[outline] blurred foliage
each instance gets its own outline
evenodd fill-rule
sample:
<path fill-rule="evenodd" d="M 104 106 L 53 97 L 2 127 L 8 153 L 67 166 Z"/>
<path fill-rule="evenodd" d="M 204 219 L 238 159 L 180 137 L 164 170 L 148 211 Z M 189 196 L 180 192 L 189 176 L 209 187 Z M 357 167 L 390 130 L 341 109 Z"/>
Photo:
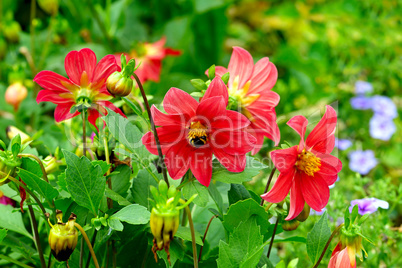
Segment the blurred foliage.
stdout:
<path fill-rule="evenodd" d="M 364 245 L 370 255 L 363 264 L 358 261 L 358 266 L 371 267 L 401 267 L 402 190 L 400 186 L 402 155 L 401 117 L 394 120 L 398 130 L 388 142 L 370 138 L 368 122 L 372 115 L 372 111 L 356 111 L 351 108 L 349 101 L 354 95 L 354 83 L 359 80 L 372 82 L 375 94 L 389 96 L 400 110 L 402 106 L 402 60 L 402 33 L 401 22 L 402 6 L 399 0 L 376 1 L 322 0 L 275 0 L 269 1 L 247 0 L 157 0 L 142 1 L 126 0 L 70 0 L 60 1 L 0 0 L 0 95 L 4 96 L 7 86 L 19 80 L 30 91 L 17 112 L 0 97 L 0 139 L 7 140 L 5 130 L 8 125 L 15 125 L 31 135 L 37 134 L 36 148 L 42 157 L 55 152 L 58 146 L 71 151 L 79 141 L 72 140 L 72 133 L 80 133 L 80 122 L 76 120 L 57 125 L 53 118 L 54 105 L 47 103 L 38 105 L 35 100 L 39 88 L 31 80 L 39 70 L 50 70 L 65 75 L 64 58 L 69 51 L 87 47 L 95 51 L 98 60 L 106 54 L 131 51 L 140 42 L 153 42 L 166 35 L 168 46 L 183 51 L 180 57 L 164 59 L 160 83 L 148 82 L 145 86 L 148 94 L 154 96 L 152 102 L 159 103 L 169 88 L 175 86 L 191 93 L 194 89 L 189 81 L 194 78 L 206 78 L 203 72 L 213 64 L 227 66 L 233 46 L 240 46 L 250 51 L 255 60 L 268 55 L 279 70 L 279 79 L 273 90 L 280 94 L 281 100 L 277 108 L 278 122 L 283 139 L 297 145 L 299 136 L 285 124 L 293 115 L 302 114 L 315 124 L 325 104 L 332 104 L 338 110 L 339 122 L 336 136 L 353 140 L 353 146 L 348 150 L 373 149 L 380 164 L 365 177 L 356 176 L 348 167 L 347 151 L 336 151 L 344 166 L 335 188 L 331 190 L 331 197 L 327 208 L 332 230 L 351 200 L 370 196 L 390 202 L 390 209 L 377 211 L 365 225 L 366 236 L 371 237 L 376 245 Z M 299 267 L 310 266 L 304 244 L 294 242 L 277 244 L 278 251 L 274 250 L 273 263 L 277 263 L 279 255 L 288 264 L 295 256 L 299 257 Z M 217 256 L 219 239 L 225 239 L 222 225 L 215 220 L 207 237 L 209 244 L 204 256 Z M 245 186 L 257 193 L 263 193 L 268 174 L 261 174 Z M 211 215 L 206 209 L 196 207 L 196 227 L 200 233 Z M 298 230 L 286 233 L 283 237 L 308 233 L 315 221 L 309 220 L 299 226 Z M 258 154 L 259 158 L 268 164 L 267 154 L 274 144 L 266 140 L 267 146 Z M 121 240 L 130 246 L 133 241 L 122 235 Z M 141 244 L 147 243 L 147 235 L 142 233 Z M 133 235 L 136 230 L 126 229 L 126 234 Z M 126 261 L 121 258 L 120 263 L 126 266 Z M 76 251 L 72 258 L 78 258 Z M 328 252 L 325 260 L 330 260 Z"/>

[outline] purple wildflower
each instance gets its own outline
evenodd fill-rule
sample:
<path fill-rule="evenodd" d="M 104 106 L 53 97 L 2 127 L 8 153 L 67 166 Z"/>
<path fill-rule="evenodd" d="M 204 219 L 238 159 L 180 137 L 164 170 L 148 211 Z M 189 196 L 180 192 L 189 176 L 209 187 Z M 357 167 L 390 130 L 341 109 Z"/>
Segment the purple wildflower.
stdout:
<path fill-rule="evenodd" d="M 361 96 L 357 96 L 352 98 L 351 97 L 350 101 L 352 108 L 358 110 L 366 110 L 371 108 L 372 104 L 372 98 L 370 97 Z"/>
<path fill-rule="evenodd" d="M 366 198 L 362 199 L 351 200 L 351 205 L 349 208 L 350 212 L 352 212 L 353 207 L 358 204 L 358 213 L 361 215 L 374 213 L 379 208 L 388 209 L 389 207 L 389 203 L 383 200 L 378 199 L 374 198 Z"/>
<path fill-rule="evenodd" d="M 311 208 L 310 211 L 310 215 L 318 215 L 319 216 L 323 214 L 326 210 L 326 208 L 324 208 L 320 211 L 316 211 Z"/>
<path fill-rule="evenodd" d="M 396 127 L 392 119 L 378 114 L 375 114 L 370 120 L 370 133 L 371 137 L 382 140 L 387 141 L 389 140 L 396 131 Z"/>
<path fill-rule="evenodd" d="M 356 94 L 360 94 L 371 93 L 373 91 L 373 87 L 371 83 L 364 81 L 360 81 L 360 80 L 355 83 L 355 92 Z"/>
<path fill-rule="evenodd" d="M 387 117 L 391 119 L 396 118 L 398 115 L 396 106 L 392 100 L 389 97 L 377 95 L 372 97 L 372 101 L 371 108 L 376 114 L 381 115 L 385 117 Z"/>
<path fill-rule="evenodd" d="M 363 175 L 364 175 L 368 174 L 370 170 L 374 168 L 377 164 L 378 162 L 374 155 L 374 153 L 372 150 L 368 150 L 364 151 L 359 150 L 357 151 L 353 151 L 349 153 L 349 168 L 353 171 L 357 172 Z"/>
<path fill-rule="evenodd" d="M 15 201 L 4 195 L 3 192 L 0 191 L 0 204 L 6 205 L 10 205 L 14 207 L 15 207 Z"/>
<path fill-rule="evenodd" d="M 335 138 L 335 148 L 336 146 L 339 150 L 343 150 L 342 151 L 347 149 L 352 145 L 352 141 L 351 141 L 347 139 L 339 139 Z"/>

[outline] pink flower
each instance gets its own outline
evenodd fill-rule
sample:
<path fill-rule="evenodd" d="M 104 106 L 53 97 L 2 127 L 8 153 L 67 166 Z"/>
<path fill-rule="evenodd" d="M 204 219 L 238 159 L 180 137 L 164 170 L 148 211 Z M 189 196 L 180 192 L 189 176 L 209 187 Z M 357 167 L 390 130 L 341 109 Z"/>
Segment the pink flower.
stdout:
<path fill-rule="evenodd" d="M 303 209 L 306 202 L 314 211 L 320 211 L 327 205 L 329 198 L 329 186 L 333 184 L 337 179 L 337 175 L 342 167 L 341 161 L 337 158 L 329 154 L 333 150 L 335 142 L 335 138 L 334 134 L 337 121 L 336 111 L 330 106 L 326 106 L 327 109 L 323 117 L 320 121 L 308 136 L 306 140 L 304 140 L 308 120 L 303 116 L 296 116 L 289 120 L 287 124 L 295 130 L 300 135 L 301 139 L 299 145 L 284 149 L 272 151 L 270 155 L 275 167 L 281 172 L 273 188 L 267 193 L 261 196 L 265 200 L 272 203 L 277 203 L 282 201 L 290 191 L 290 209 L 289 214 L 286 220 L 291 220 L 298 216 Z"/>
<path fill-rule="evenodd" d="M 0 204 L 6 205 L 10 205 L 14 207 L 15 207 L 15 201 L 4 195 L 2 191 L 0 191 Z"/>
<path fill-rule="evenodd" d="M 278 73 L 274 64 L 270 62 L 268 57 L 264 57 L 254 64 L 253 59 L 249 52 L 242 48 L 234 46 L 232 55 L 227 69 L 220 66 L 216 66 L 215 71 L 216 75 L 220 77 L 229 71 L 230 77 L 228 84 L 229 97 L 235 102 L 235 107 L 228 108 L 239 111 L 249 119 L 251 123 L 247 130 L 256 137 L 257 141 L 255 147 L 252 151 L 252 154 L 256 154 L 261 148 L 264 140 L 264 136 L 272 140 L 278 145 L 280 138 L 280 134 L 278 126 L 276 122 L 276 114 L 275 109 L 280 99 L 279 95 L 271 90 L 277 81 Z"/>
<path fill-rule="evenodd" d="M 35 76 L 34 81 L 44 88 L 39 93 L 36 99 L 38 103 L 45 101 L 51 102 L 57 104 L 54 115 L 57 123 L 79 115 L 80 111 L 76 110 L 71 113 L 71 109 L 78 104 L 83 104 L 88 106 L 88 121 L 96 127 L 96 120 L 101 116 L 107 114 L 107 110 L 103 107 L 107 107 L 125 117 L 121 111 L 109 101 L 112 97 L 106 88 L 106 81 L 110 74 L 118 70 L 118 66 L 113 55 L 108 55 L 101 59 L 98 63 L 94 52 L 87 48 L 77 51 L 72 51 L 68 53 L 65 59 L 65 68 L 69 79 L 51 71 L 41 71 Z"/>
<path fill-rule="evenodd" d="M 331 258 L 329 263 L 328 268 L 355 268 L 356 266 L 355 253 L 350 251 L 352 250 L 351 249 L 347 247 L 342 248 L 340 241 L 335 248 L 331 256 Z"/>
<path fill-rule="evenodd" d="M 230 172 L 240 172 L 244 170 L 246 162 L 245 154 L 254 148 L 255 138 L 244 129 L 251 123 L 246 117 L 237 112 L 225 110 L 228 100 L 226 85 L 218 76 L 211 83 L 208 90 L 213 90 L 222 93 L 218 96 L 205 98 L 199 103 L 187 93 L 177 88 L 171 88 L 167 93 L 162 104 L 167 114 L 162 113 L 154 105 L 151 110 L 156 125 L 161 126 L 157 130 L 169 175 L 174 179 L 180 179 L 190 169 L 198 181 L 205 186 L 209 186 L 212 174 L 212 158 L 213 154 Z M 157 155 L 157 149 L 153 133 L 149 132 L 142 137 L 142 142 L 151 153 Z"/>
<path fill-rule="evenodd" d="M 152 81 L 159 82 L 162 64 L 162 60 L 169 55 L 176 56 L 180 55 L 182 53 L 180 51 L 169 48 L 165 48 L 164 46 L 166 42 L 166 37 L 162 37 L 160 40 L 154 43 L 149 43 L 147 42 L 139 45 L 129 53 L 125 53 L 127 62 L 131 59 L 135 59 L 137 66 L 141 61 L 141 64 L 135 72 L 138 77 L 142 83 L 144 83 L 149 80 Z M 119 54 L 115 54 L 116 60 L 121 67 L 121 53 L 117 53 Z"/>

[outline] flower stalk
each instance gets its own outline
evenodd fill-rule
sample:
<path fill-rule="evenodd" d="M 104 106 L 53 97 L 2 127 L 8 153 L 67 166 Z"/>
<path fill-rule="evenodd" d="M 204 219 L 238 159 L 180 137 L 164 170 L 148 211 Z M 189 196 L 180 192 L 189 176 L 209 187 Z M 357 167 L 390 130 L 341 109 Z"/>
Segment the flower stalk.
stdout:
<path fill-rule="evenodd" d="M 133 75 L 140 89 L 147 111 L 151 125 L 151 128 L 154 135 L 157 147 L 158 154 L 161 164 L 162 172 L 164 179 L 168 186 L 169 188 L 169 183 L 167 175 L 166 167 L 163 156 L 159 139 L 154 122 L 152 116 L 149 104 L 144 90 L 141 82 L 137 75 L 134 72 Z"/>
<path fill-rule="evenodd" d="M 28 208 L 30 216 L 32 227 L 34 237 L 36 244 L 37 249 L 42 268 L 46 268 L 46 264 L 43 253 L 42 246 L 40 240 L 38 229 L 38 225 L 35 216 L 34 211 L 31 205 L 28 205 Z"/>
<path fill-rule="evenodd" d="M 270 256 L 270 255 L 272 248 L 274 240 L 278 225 L 280 219 L 280 215 L 278 215 L 274 228 L 270 243 L 267 255 L 267 258 L 271 257 Z"/>
<path fill-rule="evenodd" d="M 86 233 L 83 228 L 79 224 L 75 222 L 74 225 L 81 233 L 83 238 L 85 241 L 89 249 L 94 262 L 95 267 L 98 268 L 99 268 L 99 265 L 95 254 L 92 246 Z"/>
<path fill-rule="evenodd" d="M 265 194 L 268 190 L 274 174 L 276 170 L 276 167 L 274 167 L 271 172 L 268 180 L 263 194 Z M 260 205 L 263 206 L 265 200 L 263 199 L 262 198 Z"/>

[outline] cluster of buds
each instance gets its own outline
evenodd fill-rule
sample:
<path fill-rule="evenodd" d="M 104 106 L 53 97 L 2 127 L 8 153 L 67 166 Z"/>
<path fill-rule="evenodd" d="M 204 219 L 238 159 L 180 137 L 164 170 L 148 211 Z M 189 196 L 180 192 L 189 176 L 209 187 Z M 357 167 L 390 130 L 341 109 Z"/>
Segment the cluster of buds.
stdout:
<path fill-rule="evenodd" d="M 53 226 L 48 218 L 48 221 L 51 228 L 48 239 L 52 254 L 59 261 L 67 261 L 74 250 L 77 244 L 78 238 L 78 232 L 75 226 L 76 215 L 72 212 L 70 216 L 67 223 L 63 223 L 62 219 L 63 215 L 62 211 L 58 210 L 56 212 L 57 223 Z"/>
<path fill-rule="evenodd" d="M 156 261 L 158 260 L 156 252 L 164 249 L 167 252 L 168 260 L 170 263 L 170 255 L 169 251 L 170 243 L 173 240 L 174 236 L 178 229 L 179 225 L 180 210 L 186 207 L 197 195 L 192 196 L 186 203 L 181 199 L 181 195 L 174 185 L 168 187 L 164 180 L 159 181 L 159 190 L 153 186 L 150 187 L 150 191 L 154 198 L 151 202 L 153 206 L 151 213 L 150 224 L 151 231 L 154 237 L 152 250 Z M 178 205 L 180 201 L 184 205 L 178 206 Z"/>
<path fill-rule="evenodd" d="M 366 258 L 368 253 L 364 250 L 362 243 L 363 238 L 372 243 L 369 239 L 362 234 L 361 225 L 364 221 L 368 218 L 369 214 L 366 214 L 358 220 L 357 218 L 358 214 L 358 206 L 356 205 L 353 209 L 351 215 L 348 208 L 346 211 L 345 216 L 345 223 L 342 227 L 340 231 L 340 240 L 333 251 L 328 267 L 329 268 L 356 268 L 356 254 L 362 262 L 363 259 L 362 252 L 364 252 Z"/>
<path fill-rule="evenodd" d="M 139 66 L 135 67 L 135 60 L 131 59 L 127 64 L 125 54 L 121 54 L 121 64 L 122 68 L 121 72 L 117 71 L 111 74 L 108 78 L 106 84 L 107 89 L 111 95 L 116 96 L 122 97 L 126 96 L 130 94 L 133 88 L 134 83 L 131 77 L 133 73 Z"/>
<path fill-rule="evenodd" d="M 18 155 L 21 151 L 21 139 L 19 135 L 16 135 L 12 140 L 10 144 L 9 149 L 7 149 L 3 141 L 0 140 L 0 185 L 9 182 L 8 177 L 11 176 L 15 178 L 16 168 L 20 167 L 22 162 Z"/>

